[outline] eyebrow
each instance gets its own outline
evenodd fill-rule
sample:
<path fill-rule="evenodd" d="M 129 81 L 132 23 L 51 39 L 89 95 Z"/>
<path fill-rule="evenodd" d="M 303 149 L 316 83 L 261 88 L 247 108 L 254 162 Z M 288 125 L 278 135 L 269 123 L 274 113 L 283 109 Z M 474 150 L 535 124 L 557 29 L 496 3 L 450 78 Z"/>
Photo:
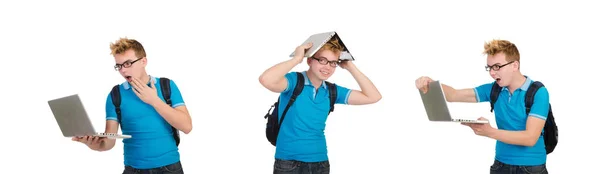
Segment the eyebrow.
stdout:
<path fill-rule="evenodd" d="M 491 66 L 498 65 L 499 66 L 503 64 L 501 63 L 494 63 L 496 64 L 488 65 L 486 66 Z"/>
<path fill-rule="evenodd" d="M 134 60 L 129 59 L 121 63 L 115 63 L 118 64 L 123 64 L 127 62 L 133 62 Z"/>
<path fill-rule="evenodd" d="M 339 61 L 339 59 L 335 60 L 329 60 L 325 57 L 314 57 L 318 59 L 322 59 L 322 58 L 327 60 L 328 61 L 335 61 L 335 62 Z"/>

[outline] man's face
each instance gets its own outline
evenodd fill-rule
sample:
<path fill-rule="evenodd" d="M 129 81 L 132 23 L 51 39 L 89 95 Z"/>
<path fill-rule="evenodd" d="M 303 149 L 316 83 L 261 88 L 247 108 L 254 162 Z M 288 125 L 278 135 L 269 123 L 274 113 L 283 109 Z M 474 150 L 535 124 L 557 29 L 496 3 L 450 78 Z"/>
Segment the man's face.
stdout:
<path fill-rule="evenodd" d="M 335 54 L 333 51 L 329 50 L 321 50 L 316 53 L 310 58 L 308 58 L 309 71 L 310 71 L 314 74 L 321 80 L 327 80 L 335 71 L 335 70 L 338 65 L 339 58 L 339 54 Z"/>
<path fill-rule="evenodd" d="M 513 74 L 514 72 L 518 71 L 518 63 L 514 61 L 508 62 L 506 60 L 506 56 L 505 54 L 501 52 L 492 56 L 488 55 L 487 60 L 487 64 L 486 68 L 489 72 L 491 77 L 495 80 L 498 85 L 502 87 L 508 86 L 512 82 Z"/>
<path fill-rule="evenodd" d="M 127 81 L 131 81 L 130 77 L 141 78 L 142 73 L 145 67 L 147 62 L 145 57 L 141 58 L 136 57 L 135 52 L 131 49 L 119 54 L 114 55 L 116 65 L 115 66 L 115 67 L 119 72 Z"/>

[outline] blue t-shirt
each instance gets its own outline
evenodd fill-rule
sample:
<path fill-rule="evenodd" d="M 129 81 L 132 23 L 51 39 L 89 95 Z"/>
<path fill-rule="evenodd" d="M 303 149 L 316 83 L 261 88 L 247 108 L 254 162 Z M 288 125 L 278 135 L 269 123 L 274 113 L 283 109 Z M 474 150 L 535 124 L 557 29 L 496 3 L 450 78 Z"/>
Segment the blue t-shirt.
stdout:
<path fill-rule="evenodd" d="M 549 109 L 549 94 L 545 87 L 540 88 L 535 95 L 533 104 L 530 111 L 529 115 L 526 115 L 525 100 L 526 91 L 533 82 L 530 78 L 527 78 L 525 83 L 511 94 L 506 86 L 502 88 L 494 107 L 495 117 L 498 129 L 512 131 L 521 131 L 526 130 L 526 123 L 529 116 L 531 116 L 546 120 Z M 541 133 L 539 138 L 535 145 L 531 147 L 509 144 L 499 141 L 496 144 L 496 154 L 495 159 L 501 162 L 512 165 L 540 165 L 546 163 L 546 151 L 543 137 Z M 490 102 L 490 95 L 493 83 L 488 83 L 475 88 L 476 97 L 478 102 Z"/>
<path fill-rule="evenodd" d="M 277 141 L 275 158 L 285 160 L 294 160 L 306 162 L 316 162 L 328 160 L 326 141 L 324 133 L 325 125 L 329 112 L 330 107 L 329 92 L 324 81 L 317 90 L 310 82 L 304 70 L 303 74 L 305 81 L 303 90 L 294 103 L 289 109 L 281 126 Z M 284 76 L 288 82 L 288 86 L 280 95 L 280 100 L 278 114 L 280 120 L 284 109 L 288 102 L 292 94 L 297 83 L 297 77 L 295 72 L 290 72 Z M 347 104 L 351 90 L 341 86 L 337 85 L 337 95 L 336 104 Z"/>
<path fill-rule="evenodd" d="M 123 139 L 124 149 L 124 164 L 139 169 L 145 169 L 159 167 L 178 162 L 180 159 L 180 155 L 172 134 L 171 126 L 151 105 L 147 104 L 137 97 L 127 81 L 119 85 L 121 97 L 121 121 L 120 126 L 123 134 L 131 135 L 133 137 L 128 139 Z M 184 101 L 176 84 L 171 80 L 170 84 L 172 105 L 173 108 L 185 105 Z M 117 115 L 110 95 L 109 93 L 106 103 L 106 120 L 117 120 Z M 163 100 L 160 83 L 158 78 L 151 77 L 152 81 L 157 89 L 158 96 Z"/>

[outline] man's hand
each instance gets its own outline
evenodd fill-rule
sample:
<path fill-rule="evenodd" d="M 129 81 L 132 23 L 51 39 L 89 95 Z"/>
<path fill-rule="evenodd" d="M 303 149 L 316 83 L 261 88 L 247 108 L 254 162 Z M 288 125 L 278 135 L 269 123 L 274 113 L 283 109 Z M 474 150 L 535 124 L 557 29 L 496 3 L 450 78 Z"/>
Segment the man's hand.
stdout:
<path fill-rule="evenodd" d="M 135 78 L 132 77 L 132 79 L 131 83 L 134 89 L 134 93 L 144 102 L 151 105 L 162 100 L 157 96 L 157 90 L 151 78 L 149 81 L 151 85 L 149 88 L 146 84 L 143 84 L 139 79 Z"/>
<path fill-rule="evenodd" d="M 416 87 L 424 93 L 426 93 L 428 91 L 429 83 L 433 82 L 433 81 L 430 77 L 424 76 L 419 78 L 415 81 L 415 83 Z"/>
<path fill-rule="evenodd" d="M 488 121 L 488 123 L 460 123 L 463 125 L 469 126 L 474 132 L 477 135 L 489 137 L 490 133 L 495 129 L 490 125 L 488 119 L 484 118 L 485 117 L 481 117 L 477 120 L 483 120 Z"/>
<path fill-rule="evenodd" d="M 295 50 L 293 59 L 296 60 L 297 60 L 298 64 L 302 62 L 302 61 L 305 56 L 305 52 L 312 47 L 313 44 L 312 43 L 308 43 L 303 45 L 298 46 Z"/>
<path fill-rule="evenodd" d="M 356 68 L 355 64 L 351 61 L 347 60 L 342 60 L 340 64 L 340 67 L 349 71 L 355 70 Z"/>
<path fill-rule="evenodd" d="M 82 137 L 73 137 L 72 140 L 75 141 L 80 142 L 88 146 L 90 149 L 99 151 L 101 148 L 102 143 L 107 139 L 106 137 L 88 136 L 84 136 Z"/>

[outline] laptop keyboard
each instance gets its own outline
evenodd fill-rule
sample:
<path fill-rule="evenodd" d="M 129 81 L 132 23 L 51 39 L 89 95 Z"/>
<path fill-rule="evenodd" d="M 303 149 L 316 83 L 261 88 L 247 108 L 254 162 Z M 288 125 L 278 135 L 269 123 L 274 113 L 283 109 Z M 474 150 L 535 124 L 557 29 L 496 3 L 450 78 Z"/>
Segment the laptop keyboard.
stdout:
<path fill-rule="evenodd" d="M 117 136 L 117 134 L 115 133 L 97 133 L 97 135 L 108 136 Z"/>
<path fill-rule="evenodd" d="M 462 122 L 477 122 L 475 120 L 471 120 L 461 119 L 457 119 L 457 121 Z"/>

